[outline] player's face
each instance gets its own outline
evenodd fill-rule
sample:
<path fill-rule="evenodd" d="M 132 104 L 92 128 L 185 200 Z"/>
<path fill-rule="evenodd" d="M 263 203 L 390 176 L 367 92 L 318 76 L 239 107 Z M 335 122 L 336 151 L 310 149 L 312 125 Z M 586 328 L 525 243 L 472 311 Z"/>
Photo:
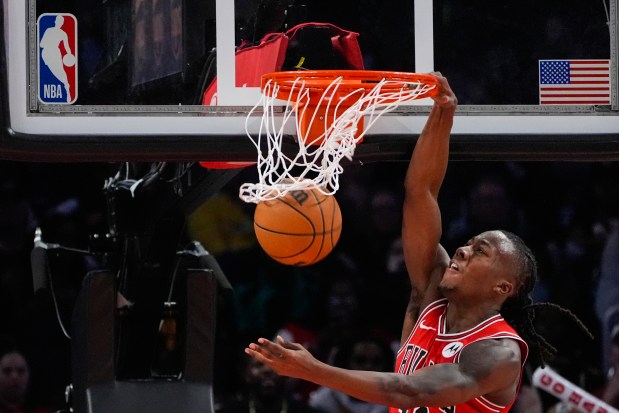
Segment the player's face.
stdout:
<path fill-rule="evenodd" d="M 489 231 L 481 234 L 469 240 L 466 245 L 457 249 L 445 272 L 439 287 L 444 294 L 448 294 L 452 292 L 472 297 L 486 297 L 490 294 L 494 294 L 497 285 L 507 279 L 508 275 L 512 273 L 513 259 L 515 255 L 515 246 L 501 231 Z"/>

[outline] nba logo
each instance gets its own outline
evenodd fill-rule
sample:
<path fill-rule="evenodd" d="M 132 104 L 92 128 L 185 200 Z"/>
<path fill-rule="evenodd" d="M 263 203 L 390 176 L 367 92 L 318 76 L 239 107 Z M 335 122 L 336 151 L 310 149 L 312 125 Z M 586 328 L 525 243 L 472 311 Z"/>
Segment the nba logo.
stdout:
<path fill-rule="evenodd" d="M 47 13 L 41 15 L 37 20 L 38 40 L 38 96 L 41 103 L 72 104 L 77 100 L 77 20 L 72 14 L 62 13 Z"/>

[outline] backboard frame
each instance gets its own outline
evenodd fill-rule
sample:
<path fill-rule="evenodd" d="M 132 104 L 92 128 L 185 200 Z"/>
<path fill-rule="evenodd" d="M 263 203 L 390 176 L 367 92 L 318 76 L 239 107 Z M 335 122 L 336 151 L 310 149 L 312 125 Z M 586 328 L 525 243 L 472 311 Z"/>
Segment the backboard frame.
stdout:
<path fill-rule="evenodd" d="M 36 76 L 36 57 L 32 45 L 36 37 L 34 0 L 3 0 L 8 44 L 2 43 L 2 89 L 8 93 L 2 93 L 3 132 L 0 142 L 0 157 L 7 159 L 69 161 L 154 160 L 183 160 L 250 161 L 255 158 L 255 150 L 245 134 L 245 114 L 259 95 L 259 88 L 235 88 L 234 83 L 234 7 L 229 7 L 230 0 L 216 0 L 218 89 L 222 93 L 219 106 L 182 105 L 137 106 L 121 105 L 41 105 L 31 99 L 36 95 L 28 87 Z M 463 160 L 534 159 L 619 160 L 619 99 L 614 86 L 611 106 L 503 105 L 460 105 L 454 125 L 452 151 L 454 158 Z M 424 124 L 431 102 L 426 99 L 386 115 L 377 122 L 356 151 L 355 161 L 408 159 L 414 141 Z M 425 39 L 416 43 L 416 71 L 423 74 L 433 69 L 431 0 L 415 0 L 415 39 Z M 614 85 L 618 84 L 618 14 L 617 0 L 610 0 L 611 79 Z M 256 131 L 260 121 L 258 117 L 249 121 L 250 129 Z M 30 44 L 30 53 L 17 45 Z M 294 150 L 294 141 L 291 135 L 290 149 Z M 28 16 L 31 24 L 25 27 Z"/>

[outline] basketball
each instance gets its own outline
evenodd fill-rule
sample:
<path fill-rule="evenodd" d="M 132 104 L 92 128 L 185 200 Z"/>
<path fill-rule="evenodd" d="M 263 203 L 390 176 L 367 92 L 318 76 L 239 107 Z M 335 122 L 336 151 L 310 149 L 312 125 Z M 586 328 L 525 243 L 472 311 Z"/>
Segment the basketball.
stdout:
<path fill-rule="evenodd" d="M 63 64 L 68 67 L 70 67 L 74 66 L 76 62 L 76 56 L 70 53 L 68 53 L 63 56 Z"/>
<path fill-rule="evenodd" d="M 284 264 L 294 266 L 306 266 L 316 263 L 326 257 L 336 245 L 340 237 L 342 220 L 340 208 L 334 196 L 326 195 L 315 189 L 292 191 L 283 197 L 258 203 L 254 215 L 254 228 L 257 239 L 263 250 L 273 259 Z"/>

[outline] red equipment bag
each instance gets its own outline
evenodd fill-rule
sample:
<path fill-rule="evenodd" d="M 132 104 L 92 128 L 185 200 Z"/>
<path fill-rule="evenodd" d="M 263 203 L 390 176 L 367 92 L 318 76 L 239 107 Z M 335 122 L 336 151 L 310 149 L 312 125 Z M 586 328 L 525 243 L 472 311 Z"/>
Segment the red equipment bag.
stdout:
<path fill-rule="evenodd" d="M 291 67 L 285 69 L 301 68 L 305 69 L 309 67 L 302 67 L 306 62 L 314 69 L 364 69 L 363 57 L 358 41 L 358 33 L 346 30 L 330 23 L 306 22 L 295 26 L 285 32 L 266 34 L 257 45 L 249 46 L 247 41 L 238 46 L 235 56 L 236 74 L 236 87 L 260 87 L 261 75 L 272 72 L 281 71 L 286 61 Z M 206 168 L 217 169 L 239 168 L 255 164 L 253 162 L 221 162 L 201 161 L 201 165 Z M 217 104 L 217 78 L 215 77 L 206 89 L 203 95 L 202 104 L 208 106 Z M 330 45 L 321 44 L 318 38 L 328 36 Z"/>
<path fill-rule="evenodd" d="M 307 22 L 297 25 L 282 33 L 270 33 L 264 36 L 258 45 L 248 46 L 247 42 L 241 43 L 236 52 L 235 58 L 236 70 L 236 87 L 260 87 L 260 78 L 263 74 L 282 70 L 289 44 L 294 42 L 305 29 L 311 29 L 320 28 L 329 30 L 333 52 L 344 60 L 347 67 L 312 67 L 312 69 L 332 69 L 343 68 L 364 70 L 363 58 L 358 41 L 358 33 L 342 29 L 330 23 Z M 217 79 L 215 78 L 204 91 L 202 105 L 217 105 Z"/>

